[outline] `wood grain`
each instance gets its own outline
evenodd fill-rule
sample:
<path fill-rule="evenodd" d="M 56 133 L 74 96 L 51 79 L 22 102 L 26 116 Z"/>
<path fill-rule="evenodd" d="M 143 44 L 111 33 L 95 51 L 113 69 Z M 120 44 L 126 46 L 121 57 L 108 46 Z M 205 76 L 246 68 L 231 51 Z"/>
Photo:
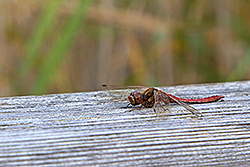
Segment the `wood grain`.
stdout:
<path fill-rule="evenodd" d="M 175 104 L 167 107 L 172 112 L 157 117 L 151 108 L 128 112 L 126 96 L 133 90 L 118 90 L 63 94 L 56 94 L 40 96 L 29 96 L 0 98 L 0 166 L 238 166 L 250 166 L 250 81 L 243 82 L 232 82 L 212 84 L 192 85 L 159 88 L 178 97 L 189 98 L 199 98 L 214 95 L 225 95 L 224 100 L 215 103 L 197 104 L 192 105 L 204 115 L 203 119 L 195 119 L 192 114 L 180 106 Z"/>

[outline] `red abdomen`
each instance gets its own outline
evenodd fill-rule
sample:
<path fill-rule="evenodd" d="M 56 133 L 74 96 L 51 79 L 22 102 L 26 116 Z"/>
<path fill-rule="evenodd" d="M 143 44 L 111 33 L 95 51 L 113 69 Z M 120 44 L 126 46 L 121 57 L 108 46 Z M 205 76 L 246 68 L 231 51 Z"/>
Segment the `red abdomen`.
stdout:
<path fill-rule="evenodd" d="M 189 99 L 179 98 L 174 96 L 170 94 L 169 95 L 183 102 L 188 103 L 205 103 L 214 102 L 219 100 L 223 98 L 225 97 L 223 96 L 221 96 L 217 95 L 209 97 L 197 99 Z M 170 102 L 174 102 L 175 101 L 170 100 Z"/>

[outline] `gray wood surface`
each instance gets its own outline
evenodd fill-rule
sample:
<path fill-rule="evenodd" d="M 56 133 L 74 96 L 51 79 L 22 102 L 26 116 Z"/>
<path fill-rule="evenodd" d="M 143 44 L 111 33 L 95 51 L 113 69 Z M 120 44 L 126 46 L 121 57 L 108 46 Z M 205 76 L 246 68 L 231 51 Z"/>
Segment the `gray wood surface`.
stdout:
<path fill-rule="evenodd" d="M 157 117 L 151 108 L 128 112 L 126 97 L 131 90 L 120 90 L 62 94 L 55 94 L 40 96 L 28 96 L 0 98 L 0 166 L 250 166 L 250 81 L 212 84 L 192 85 L 169 87 L 159 88 L 176 96 L 190 98 L 209 96 L 218 94 L 225 96 L 224 101 L 212 103 L 192 105 L 204 115 L 203 119 L 197 119 L 189 112 L 182 107 L 175 104 L 167 107 L 172 112 Z"/>

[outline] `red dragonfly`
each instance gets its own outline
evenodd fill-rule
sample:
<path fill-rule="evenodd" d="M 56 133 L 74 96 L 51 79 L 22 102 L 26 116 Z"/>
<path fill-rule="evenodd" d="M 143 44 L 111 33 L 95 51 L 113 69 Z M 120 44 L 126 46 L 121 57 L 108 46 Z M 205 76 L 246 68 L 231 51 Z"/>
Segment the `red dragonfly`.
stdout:
<path fill-rule="evenodd" d="M 192 113 L 198 117 L 202 117 L 203 116 L 198 110 L 191 106 L 186 103 L 188 103 L 192 104 L 193 103 L 204 103 L 215 102 L 225 97 L 223 96 L 217 95 L 209 97 L 197 99 L 186 99 L 177 97 L 171 94 L 169 94 L 163 91 L 153 87 L 137 86 L 128 86 L 108 85 L 102 85 L 101 89 L 105 90 L 116 89 L 147 89 L 141 93 L 137 91 L 132 92 L 128 97 L 128 99 L 131 105 L 134 106 L 140 105 L 140 106 L 129 111 L 131 111 L 136 109 L 140 109 L 143 107 L 153 107 L 155 114 L 156 112 L 156 107 L 158 103 L 165 111 L 161 103 L 167 104 L 172 103 L 176 103 L 182 106 Z"/>

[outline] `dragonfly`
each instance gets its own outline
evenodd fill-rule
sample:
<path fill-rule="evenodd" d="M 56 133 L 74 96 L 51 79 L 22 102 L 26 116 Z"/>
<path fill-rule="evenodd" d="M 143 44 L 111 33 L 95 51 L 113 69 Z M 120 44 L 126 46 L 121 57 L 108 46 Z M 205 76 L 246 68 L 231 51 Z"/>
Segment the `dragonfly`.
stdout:
<path fill-rule="evenodd" d="M 208 97 L 196 99 L 192 99 L 180 98 L 168 93 L 154 87 L 138 86 L 129 86 L 111 85 L 107 85 L 105 84 L 101 86 L 102 91 L 103 90 L 124 89 L 146 89 L 142 92 L 136 91 L 130 93 L 128 97 L 129 104 L 133 106 L 139 106 L 129 111 L 139 109 L 143 108 L 141 107 L 152 108 L 152 106 L 154 111 L 157 115 L 157 107 L 155 106 L 160 105 L 165 111 L 165 109 L 162 105 L 162 104 L 166 104 L 167 105 L 171 103 L 176 103 L 182 106 L 187 110 L 198 117 L 199 118 L 204 116 L 198 111 L 198 110 L 188 104 L 201 103 L 206 103 L 215 102 L 220 100 L 225 97 L 224 96 L 218 95 L 216 95 Z"/>

